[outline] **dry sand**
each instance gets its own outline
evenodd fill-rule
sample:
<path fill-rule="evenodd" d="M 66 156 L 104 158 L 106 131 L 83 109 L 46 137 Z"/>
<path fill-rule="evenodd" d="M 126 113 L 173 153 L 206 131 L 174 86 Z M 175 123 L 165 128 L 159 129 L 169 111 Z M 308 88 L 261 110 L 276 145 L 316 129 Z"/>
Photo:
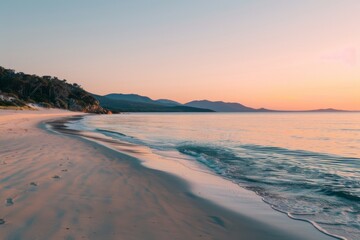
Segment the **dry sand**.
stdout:
<path fill-rule="evenodd" d="M 244 216 L 228 211 L 190 193 L 187 184 L 173 176 L 156 170 L 145 168 L 136 159 L 79 138 L 51 133 L 38 127 L 39 123 L 50 119 L 73 115 L 78 113 L 55 110 L 29 111 L 0 111 L 0 239 L 30 240 L 35 239 L 198 239 L 303 239 L 300 233 L 288 233 Z"/>

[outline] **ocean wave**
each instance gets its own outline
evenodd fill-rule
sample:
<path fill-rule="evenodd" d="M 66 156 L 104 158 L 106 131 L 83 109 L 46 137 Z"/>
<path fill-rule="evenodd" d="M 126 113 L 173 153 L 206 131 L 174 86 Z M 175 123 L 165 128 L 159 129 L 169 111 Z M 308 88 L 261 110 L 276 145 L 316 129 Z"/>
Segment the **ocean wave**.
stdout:
<path fill-rule="evenodd" d="M 219 175 L 238 183 L 255 192 L 274 208 L 296 218 L 309 222 L 328 233 L 338 237 L 346 234 L 347 230 L 342 226 L 352 226 L 360 234 L 360 225 L 358 217 L 360 210 L 360 182 L 358 177 L 347 176 L 341 168 L 345 166 L 352 167 L 359 167 L 360 159 L 331 155 L 300 150 L 293 150 L 277 147 L 253 145 L 242 145 L 232 148 L 210 144 L 199 144 L 190 143 L 177 146 L 179 152 L 193 157 L 199 162 L 205 165 Z"/>
<path fill-rule="evenodd" d="M 284 148 L 279 147 L 267 146 L 263 146 L 252 144 L 249 144 L 245 145 L 240 145 L 239 147 L 246 149 L 251 150 L 258 152 L 262 152 L 279 154 L 288 156 L 305 157 L 316 158 L 322 160 L 326 160 L 344 163 L 348 164 L 350 163 L 359 164 L 360 158 L 347 157 L 330 155 L 331 154 L 318 153 L 309 151 L 301 150 L 292 150 Z"/>
<path fill-rule="evenodd" d="M 119 132 L 113 131 L 102 129 L 97 128 L 96 131 L 103 133 L 104 133 L 105 135 L 110 134 L 112 137 L 113 135 L 123 137 L 128 136 L 124 134 Z"/>

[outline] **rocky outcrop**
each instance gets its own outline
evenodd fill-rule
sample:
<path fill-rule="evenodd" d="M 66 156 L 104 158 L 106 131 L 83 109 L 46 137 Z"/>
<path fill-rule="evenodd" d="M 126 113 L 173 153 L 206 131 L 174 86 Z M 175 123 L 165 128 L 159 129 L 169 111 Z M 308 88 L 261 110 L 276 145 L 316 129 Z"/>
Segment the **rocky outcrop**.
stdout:
<path fill-rule="evenodd" d="M 84 104 L 84 102 L 80 101 L 75 100 L 77 99 L 70 98 L 69 101 L 68 105 L 68 109 L 72 111 L 79 111 L 91 113 L 102 114 L 111 114 L 111 111 L 108 110 L 100 106 L 98 101 L 96 101 L 90 104 Z"/>

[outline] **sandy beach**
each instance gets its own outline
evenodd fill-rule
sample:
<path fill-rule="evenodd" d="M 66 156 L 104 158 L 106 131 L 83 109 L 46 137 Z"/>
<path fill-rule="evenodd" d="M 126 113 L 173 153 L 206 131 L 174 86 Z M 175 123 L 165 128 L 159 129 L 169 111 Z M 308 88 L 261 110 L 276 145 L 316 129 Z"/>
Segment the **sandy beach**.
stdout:
<path fill-rule="evenodd" d="M 313 230 L 313 238 L 304 235 L 300 232 L 286 231 L 286 226 L 281 229 L 220 207 L 190 192 L 188 184 L 177 177 L 164 172 L 143 167 L 136 159 L 94 143 L 75 137 L 50 132 L 40 126 L 43 121 L 82 114 L 58 110 L 24 111 L 0 111 L 0 220 L 0 238 L 9 240 L 32 239 L 333 239 Z"/>

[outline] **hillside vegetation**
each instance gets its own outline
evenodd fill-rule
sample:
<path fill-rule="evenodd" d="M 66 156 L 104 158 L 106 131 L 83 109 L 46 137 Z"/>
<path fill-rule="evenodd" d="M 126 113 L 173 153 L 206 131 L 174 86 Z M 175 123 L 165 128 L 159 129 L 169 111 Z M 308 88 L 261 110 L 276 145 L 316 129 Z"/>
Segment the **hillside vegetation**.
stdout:
<path fill-rule="evenodd" d="M 73 111 L 77 111 L 93 113 L 111 113 L 110 111 L 101 107 L 98 100 L 97 100 L 90 94 L 83 89 L 77 83 L 71 84 L 65 80 L 61 80 L 55 77 L 47 76 L 41 76 L 27 74 L 20 72 L 16 72 L 13 70 L 0 67 L 0 106 L 9 106 L 24 107 L 29 103 L 33 103 L 45 107 L 51 107 L 65 109 Z"/>

